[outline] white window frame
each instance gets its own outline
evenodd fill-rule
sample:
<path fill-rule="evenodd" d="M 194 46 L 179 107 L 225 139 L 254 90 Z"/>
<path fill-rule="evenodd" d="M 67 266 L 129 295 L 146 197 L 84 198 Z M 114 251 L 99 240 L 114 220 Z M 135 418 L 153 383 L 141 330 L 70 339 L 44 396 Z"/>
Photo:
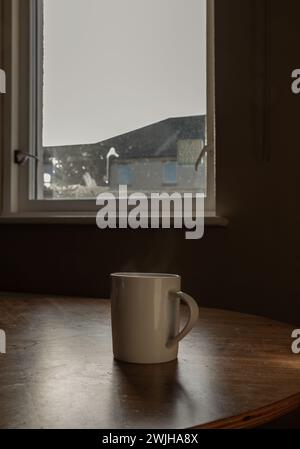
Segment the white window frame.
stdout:
<path fill-rule="evenodd" d="M 4 56 L 1 66 L 5 69 L 7 77 L 7 94 L 1 98 L 2 104 L 2 145 L 1 150 L 3 166 L 1 171 L 3 191 L 0 199 L 1 203 L 1 209 L 0 220 L 36 219 L 60 221 L 64 222 L 76 220 L 87 222 L 95 219 L 95 214 L 97 210 L 96 200 L 50 200 L 30 199 L 29 184 L 29 168 L 33 161 L 23 167 L 14 163 L 14 150 L 29 152 L 31 148 L 36 147 L 36 142 L 41 139 L 39 132 L 41 127 L 37 126 L 37 133 L 32 132 L 30 125 L 36 119 L 37 107 L 41 107 L 35 100 L 32 92 L 36 92 L 36 82 L 41 89 L 41 77 L 37 76 L 33 66 L 34 56 L 32 52 L 40 50 L 32 45 L 39 40 L 34 38 L 39 31 L 29 23 L 36 23 L 33 16 L 37 9 L 32 7 L 36 0 L 0 0 L 6 28 L 3 34 L 4 38 L 2 44 L 5 49 Z M 214 219 L 218 220 L 216 212 L 216 198 L 215 177 L 216 173 L 215 154 L 216 135 L 215 130 L 215 64 L 214 41 L 214 0 L 207 0 L 207 136 L 207 190 L 208 194 L 205 203 L 205 216 L 214 224 Z"/>

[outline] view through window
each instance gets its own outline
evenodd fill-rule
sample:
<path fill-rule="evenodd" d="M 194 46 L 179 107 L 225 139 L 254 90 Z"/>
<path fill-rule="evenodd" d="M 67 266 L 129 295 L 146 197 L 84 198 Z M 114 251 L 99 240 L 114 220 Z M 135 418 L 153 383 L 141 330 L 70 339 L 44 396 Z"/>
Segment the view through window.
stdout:
<path fill-rule="evenodd" d="M 206 0 L 43 0 L 40 19 L 43 26 L 43 46 L 36 68 L 42 75 L 42 87 L 38 93 L 38 100 L 43 106 L 39 122 L 41 139 L 40 146 L 42 166 L 38 171 L 38 197 L 44 199 L 90 199 L 105 191 L 116 191 L 120 184 L 127 184 L 130 190 L 145 192 L 206 192 L 206 159 L 200 165 L 196 164 L 206 140 L 207 89 L 206 14 Z"/>

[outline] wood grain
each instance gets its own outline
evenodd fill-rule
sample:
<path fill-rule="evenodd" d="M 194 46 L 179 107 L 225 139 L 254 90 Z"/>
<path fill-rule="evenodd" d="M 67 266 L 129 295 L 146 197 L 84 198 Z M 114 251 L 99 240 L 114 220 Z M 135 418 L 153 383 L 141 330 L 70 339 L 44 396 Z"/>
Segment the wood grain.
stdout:
<path fill-rule="evenodd" d="M 7 355 L 0 355 L 0 428 L 194 428 L 239 428 L 254 427 L 287 413 L 300 406 L 300 357 L 291 353 L 291 326 L 258 317 L 220 310 L 202 309 L 197 326 L 181 344 L 178 361 L 162 365 L 142 366 L 119 363 L 113 360 L 111 349 L 110 320 L 110 303 L 106 300 L 79 298 L 60 298 L 40 296 L 20 296 L 1 294 L 0 299 L 0 328 L 5 330 L 7 335 Z"/>

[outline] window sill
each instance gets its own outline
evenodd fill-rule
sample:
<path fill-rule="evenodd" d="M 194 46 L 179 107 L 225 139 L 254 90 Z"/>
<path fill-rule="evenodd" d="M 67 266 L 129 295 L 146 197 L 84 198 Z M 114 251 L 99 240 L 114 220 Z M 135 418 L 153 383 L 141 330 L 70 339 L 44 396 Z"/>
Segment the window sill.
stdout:
<path fill-rule="evenodd" d="M 0 224 L 39 224 L 76 225 L 96 225 L 96 221 L 95 214 L 89 214 L 75 213 L 69 214 L 47 213 L 30 213 L 22 214 L 18 214 L 4 215 L 0 217 Z M 216 215 L 211 213 L 205 215 L 205 226 L 222 227 L 227 227 L 229 223 L 228 219 Z"/>

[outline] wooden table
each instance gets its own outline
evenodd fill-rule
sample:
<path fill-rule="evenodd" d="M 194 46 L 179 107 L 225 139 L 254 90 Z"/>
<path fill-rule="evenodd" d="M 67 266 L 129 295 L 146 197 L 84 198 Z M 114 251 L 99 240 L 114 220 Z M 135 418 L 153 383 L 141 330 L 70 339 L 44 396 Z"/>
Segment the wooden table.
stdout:
<path fill-rule="evenodd" d="M 287 413 L 300 406 L 300 357 L 291 353 L 291 326 L 254 316 L 219 310 L 201 309 L 201 315 L 198 325 L 181 344 L 179 361 L 163 365 L 145 366 L 122 364 L 113 360 L 111 349 L 110 320 L 110 304 L 108 300 L 0 295 L 0 328 L 7 332 L 7 355 L 0 355 L 0 428 L 189 428 L 193 427 L 216 428 L 238 428 L 253 427 Z"/>

